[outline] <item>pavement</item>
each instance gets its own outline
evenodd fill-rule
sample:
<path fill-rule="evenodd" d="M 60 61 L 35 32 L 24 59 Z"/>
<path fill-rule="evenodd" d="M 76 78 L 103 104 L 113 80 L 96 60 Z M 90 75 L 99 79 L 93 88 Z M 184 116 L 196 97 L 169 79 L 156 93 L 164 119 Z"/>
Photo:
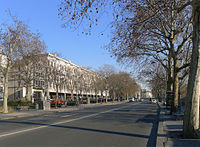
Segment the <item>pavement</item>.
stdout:
<path fill-rule="evenodd" d="M 170 111 L 166 109 L 166 106 L 164 106 L 160 103 L 159 102 L 160 110 L 160 115 L 158 131 L 157 136 L 157 147 L 199 147 L 200 145 L 200 139 L 183 139 L 182 133 L 183 129 L 183 112 L 182 112 L 177 115 L 170 115 Z"/>
<path fill-rule="evenodd" d="M 120 104 L 128 101 L 124 101 L 122 102 L 111 102 L 105 103 L 89 104 L 81 104 L 77 106 L 69 106 L 62 108 L 52 108 L 49 110 L 34 110 L 36 109 L 30 110 L 22 110 L 10 111 L 10 112 L 5 114 L 5 113 L 0 112 L 0 120 L 4 120 L 8 119 L 19 118 L 27 117 L 36 116 L 47 114 L 50 114 L 54 112 L 65 112 L 78 110 L 88 108 L 101 106 L 106 105 L 113 105 Z"/>

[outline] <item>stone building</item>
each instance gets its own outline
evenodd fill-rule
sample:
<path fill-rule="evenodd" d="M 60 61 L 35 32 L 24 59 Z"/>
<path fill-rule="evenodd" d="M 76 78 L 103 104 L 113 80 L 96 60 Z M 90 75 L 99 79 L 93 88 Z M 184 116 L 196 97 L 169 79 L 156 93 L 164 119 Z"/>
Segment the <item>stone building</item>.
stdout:
<path fill-rule="evenodd" d="M 90 98 L 90 100 L 95 99 L 102 97 L 108 96 L 108 91 L 104 90 L 99 90 L 94 83 L 99 79 L 103 79 L 96 73 L 79 65 L 75 65 L 68 60 L 63 59 L 59 57 L 55 54 L 48 54 L 50 53 L 42 55 L 42 61 L 38 60 L 34 67 L 30 68 L 33 69 L 31 74 L 32 80 L 29 86 L 19 79 L 24 75 L 20 71 L 18 75 L 15 73 L 19 72 L 15 69 L 13 73 L 14 76 L 10 77 L 9 82 L 9 99 L 15 99 L 22 98 L 26 97 L 29 92 L 29 100 L 36 101 L 40 101 L 48 99 L 54 99 L 58 96 L 58 99 L 71 99 Z"/>

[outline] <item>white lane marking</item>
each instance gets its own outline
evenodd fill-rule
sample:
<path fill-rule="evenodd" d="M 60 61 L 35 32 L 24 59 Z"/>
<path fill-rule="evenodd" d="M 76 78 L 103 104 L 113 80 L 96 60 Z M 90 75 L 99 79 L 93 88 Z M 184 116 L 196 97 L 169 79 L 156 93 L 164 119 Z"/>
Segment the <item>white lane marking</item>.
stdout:
<path fill-rule="evenodd" d="M 67 123 L 74 121 L 83 119 L 96 116 L 102 114 L 117 110 L 124 109 L 122 108 L 130 107 L 130 105 L 126 106 L 119 108 L 112 109 L 105 111 L 89 115 L 85 116 L 84 116 L 77 118 L 72 119 L 59 122 L 51 124 L 45 126 L 41 126 L 33 128 L 22 130 L 10 133 L 0 135 L 0 139 L 2 137 L 4 137 L 17 134 L 26 132 L 40 129 L 48 127 L 55 125 Z"/>
<path fill-rule="evenodd" d="M 77 114 L 71 114 L 73 115 L 68 115 L 60 116 L 63 118 L 69 117 Z"/>

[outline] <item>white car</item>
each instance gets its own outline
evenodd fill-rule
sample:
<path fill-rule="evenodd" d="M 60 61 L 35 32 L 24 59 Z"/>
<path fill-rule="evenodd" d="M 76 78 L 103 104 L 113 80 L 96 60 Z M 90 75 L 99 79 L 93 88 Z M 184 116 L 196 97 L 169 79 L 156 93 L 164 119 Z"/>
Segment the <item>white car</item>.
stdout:
<path fill-rule="evenodd" d="M 152 103 L 157 103 L 157 100 L 156 99 L 152 99 Z"/>
<path fill-rule="evenodd" d="M 129 98 L 129 102 L 134 102 L 136 100 L 133 98 Z"/>
<path fill-rule="evenodd" d="M 140 99 L 141 102 L 145 101 L 143 100 L 145 99 Z"/>

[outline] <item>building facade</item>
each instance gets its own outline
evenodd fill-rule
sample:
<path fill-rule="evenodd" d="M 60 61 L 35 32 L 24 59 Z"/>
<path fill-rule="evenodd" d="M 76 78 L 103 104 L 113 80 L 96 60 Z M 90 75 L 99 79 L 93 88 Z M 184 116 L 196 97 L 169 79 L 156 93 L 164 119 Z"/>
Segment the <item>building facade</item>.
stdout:
<path fill-rule="evenodd" d="M 16 69 L 13 72 L 13 76 L 9 78 L 9 99 L 13 99 L 24 98 L 28 95 L 30 96 L 26 97 L 33 102 L 36 101 L 41 101 L 49 99 L 53 99 L 57 98 L 63 100 L 72 99 L 90 98 L 91 100 L 108 96 L 108 91 L 98 88 L 97 84 L 102 78 L 94 72 L 79 65 L 75 65 L 68 60 L 63 59 L 59 57 L 55 54 L 43 54 L 41 60 L 38 59 L 36 63 L 30 68 L 29 78 L 27 78 L 23 72 Z"/>

